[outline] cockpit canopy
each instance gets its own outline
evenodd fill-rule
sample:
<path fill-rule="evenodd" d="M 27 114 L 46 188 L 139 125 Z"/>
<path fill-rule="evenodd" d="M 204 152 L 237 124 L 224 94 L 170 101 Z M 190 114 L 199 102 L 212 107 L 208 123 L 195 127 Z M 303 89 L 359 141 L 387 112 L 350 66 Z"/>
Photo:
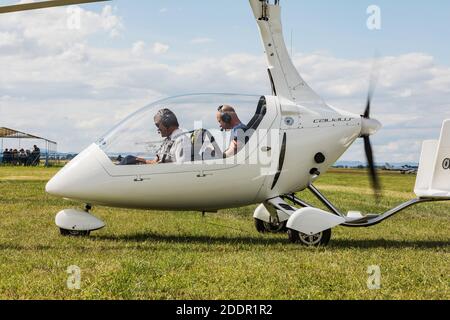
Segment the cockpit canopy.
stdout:
<path fill-rule="evenodd" d="M 177 134 L 185 135 L 184 139 L 194 145 L 199 136 L 201 140 L 200 147 L 206 140 L 210 146 L 209 151 L 205 152 L 201 147 L 192 151 L 192 160 L 203 160 L 221 157 L 230 144 L 230 132 L 221 131 L 216 115 L 219 106 L 226 105 L 232 106 L 242 123 L 249 129 L 256 130 L 266 112 L 266 101 L 264 97 L 248 95 L 218 94 L 199 94 L 174 97 L 155 102 L 139 110 L 124 120 L 98 141 L 98 144 L 111 160 L 117 164 L 125 157 L 130 155 L 144 159 L 155 159 L 165 140 L 161 135 L 155 123 L 155 116 L 159 110 L 168 109 L 174 113 L 179 123 L 180 130 Z"/>

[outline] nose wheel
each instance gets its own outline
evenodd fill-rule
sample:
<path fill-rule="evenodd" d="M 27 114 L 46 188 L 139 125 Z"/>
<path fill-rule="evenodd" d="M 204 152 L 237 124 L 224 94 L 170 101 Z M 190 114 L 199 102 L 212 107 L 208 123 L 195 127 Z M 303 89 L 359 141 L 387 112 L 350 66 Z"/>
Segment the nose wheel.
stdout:
<path fill-rule="evenodd" d="M 76 237 L 87 237 L 90 235 L 91 231 L 81 231 L 69 230 L 60 228 L 60 233 L 62 236 L 69 237 L 69 236 Z"/>
<path fill-rule="evenodd" d="M 284 222 L 280 222 L 277 220 L 271 220 L 271 222 L 266 222 L 259 219 L 255 219 L 254 221 L 256 230 L 260 233 L 279 233 L 286 232 L 286 221 Z"/>
<path fill-rule="evenodd" d="M 320 233 L 314 235 L 310 235 L 306 234 L 290 229 L 289 229 L 287 233 L 288 233 L 288 237 L 290 241 L 290 242 L 295 243 L 310 247 L 314 247 L 327 246 L 331 238 L 331 229 L 326 230 Z"/>
<path fill-rule="evenodd" d="M 89 205 L 86 205 L 85 210 L 69 209 L 64 210 L 58 213 L 55 219 L 55 223 L 60 230 L 61 236 L 85 237 L 89 236 L 91 232 L 97 230 L 101 229 L 105 227 L 105 223 L 88 212 L 93 208 Z"/>

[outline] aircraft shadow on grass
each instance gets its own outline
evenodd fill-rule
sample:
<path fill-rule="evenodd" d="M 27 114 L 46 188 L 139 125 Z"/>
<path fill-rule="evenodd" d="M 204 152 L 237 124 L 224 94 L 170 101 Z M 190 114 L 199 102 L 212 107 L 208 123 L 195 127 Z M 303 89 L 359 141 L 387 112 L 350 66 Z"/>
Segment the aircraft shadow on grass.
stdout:
<path fill-rule="evenodd" d="M 159 242 L 173 244 L 196 244 L 219 245 L 251 245 L 256 246 L 279 245 L 286 245 L 286 240 L 282 238 L 262 238 L 248 236 L 228 237 L 219 237 L 184 235 L 165 235 L 154 233 L 137 233 L 128 235 L 100 235 L 90 238 L 85 238 L 90 242 L 106 241 L 115 242 L 129 242 L 142 243 L 150 241 L 153 242 Z M 339 249 L 343 248 L 368 249 L 374 248 L 397 249 L 410 248 L 419 249 L 442 249 L 450 247 L 450 241 L 414 240 L 407 241 L 395 240 L 366 240 L 336 239 L 336 241 L 328 248 L 332 250 L 334 248 Z M 51 245 L 38 245 L 24 246 L 19 244 L 9 243 L 0 243 L 0 251 L 4 251 L 11 250 L 28 252 L 33 251 L 39 252 L 40 251 L 57 250 L 61 247 L 57 244 Z M 84 243 L 79 246 L 72 246 L 72 248 L 89 250 L 88 243 Z M 120 249 L 116 246 L 104 245 L 104 250 L 111 250 Z M 297 251 L 299 247 L 295 247 Z"/>
<path fill-rule="evenodd" d="M 194 243 L 199 244 L 227 244 L 236 245 L 241 244 L 248 245 L 271 245 L 286 244 L 286 240 L 282 238 L 262 238 L 248 236 L 228 237 L 222 237 L 204 236 L 200 235 L 196 236 L 192 235 L 166 235 L 147 232 L 149 233 L 138 233 L 127 235 L 119 235 L 115 236 L 109 235 L 99 235 L 91 239 L 103 241 L 145 242 L 149 241 L 186 244 Z M 376 248 L 430 248 L 428 249 L 450 247 L 450 241 L 415 240 L 411 241 L 393 240 L 365 240 L 337 239 L 329 248 L 359 248 L 363 249 Z"/>

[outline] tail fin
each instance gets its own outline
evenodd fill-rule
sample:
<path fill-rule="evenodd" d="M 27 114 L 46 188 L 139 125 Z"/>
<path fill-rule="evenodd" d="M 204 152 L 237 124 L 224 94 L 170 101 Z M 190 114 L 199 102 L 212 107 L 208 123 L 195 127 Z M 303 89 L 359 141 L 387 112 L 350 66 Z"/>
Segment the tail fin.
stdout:
<path fill-rule="evenodd" d="M 425 141 L 423 145 L 419 168 L 415 189 L 416 195 L 421 198 L 446 198 L 450 199 L 450 120 L 444 121 L 439 141 Z"/>

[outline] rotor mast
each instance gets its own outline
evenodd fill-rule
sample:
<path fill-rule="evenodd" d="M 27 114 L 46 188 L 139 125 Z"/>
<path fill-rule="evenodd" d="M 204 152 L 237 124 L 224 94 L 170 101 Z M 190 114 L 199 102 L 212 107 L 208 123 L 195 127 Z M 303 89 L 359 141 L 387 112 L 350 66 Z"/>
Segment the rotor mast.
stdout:
<path fill-rule="evenodd" d="M 281 9 L 279 0 L 275 0 L 273 5 L 269 0 L 249 0 L 257 23 L 259 28 L 267 60 L 269 76 L 271 81 L 273 92 L 281 99 L 285 99 L 297 105 L 301 105 L 312 110 L 325 106 L 324 102 L 308 85 L 300 75 L 295 67 L 289 54 L 284 40 L 283 31 L 281 20 Z"/>

